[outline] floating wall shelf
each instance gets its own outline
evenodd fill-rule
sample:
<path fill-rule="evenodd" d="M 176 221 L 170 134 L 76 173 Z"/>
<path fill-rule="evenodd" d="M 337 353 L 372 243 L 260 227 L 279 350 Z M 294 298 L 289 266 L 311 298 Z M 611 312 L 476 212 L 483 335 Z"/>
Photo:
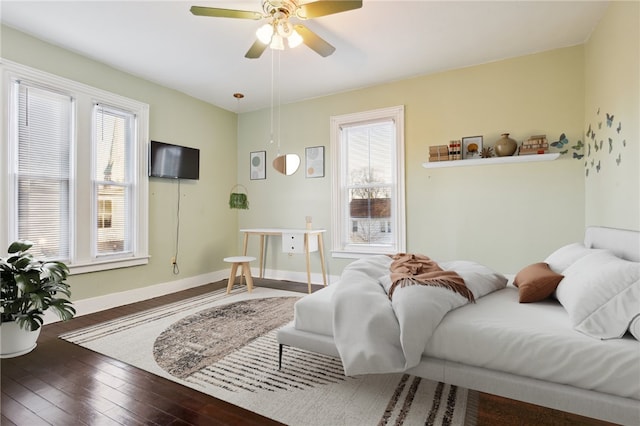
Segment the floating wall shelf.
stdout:
<path fill-rule="evenodd" d="M 472 166 L 513 163 L 537 162 L 544 161 L 552 161 L 558 159 L 561 153 L 549 153 L 547 154 L 538 154 L 518 156 L 496 157 L 448 161 L 426 162 L 421 165 L 426 168 L 438 168 L 459 167 Z"/>

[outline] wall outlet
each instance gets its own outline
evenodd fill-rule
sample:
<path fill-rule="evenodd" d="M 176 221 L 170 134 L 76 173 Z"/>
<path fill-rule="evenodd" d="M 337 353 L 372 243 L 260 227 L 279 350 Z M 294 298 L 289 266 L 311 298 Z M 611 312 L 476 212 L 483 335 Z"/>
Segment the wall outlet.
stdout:
<path fill-rule="evenodd" d="M 175 257 L 171 257 L 171 265 L 175 265 L 176 263 L 176 257 L 174 256 Z"/>

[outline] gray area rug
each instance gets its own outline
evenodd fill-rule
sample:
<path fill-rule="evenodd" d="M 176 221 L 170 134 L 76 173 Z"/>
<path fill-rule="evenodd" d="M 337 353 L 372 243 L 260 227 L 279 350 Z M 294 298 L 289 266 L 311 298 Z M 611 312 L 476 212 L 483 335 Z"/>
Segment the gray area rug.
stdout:
<path fill-rule="evenodd" d="M 293 305 L 302 294 L 258 287 L 250 294 L 238 286 L 229 296 L 222 290 L 171 304 L 61 335 L 63 339 L 135 366 L 289 425 L 346 425 L 350 426 L 381 425 L 474 425 L 477 408 L 477 394 L 472 391 L 404 374 L 393 374 L 344 377 L 341 360 L 293 348 L 286 348 L 282 369 L 278 370 L 278 347 L 275 330 L 293 319 Z"/>

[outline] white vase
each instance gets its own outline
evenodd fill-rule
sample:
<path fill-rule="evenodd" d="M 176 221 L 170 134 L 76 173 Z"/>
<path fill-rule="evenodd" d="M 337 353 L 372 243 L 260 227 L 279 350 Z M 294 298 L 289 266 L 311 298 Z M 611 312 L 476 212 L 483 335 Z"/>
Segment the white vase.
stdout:
<path fill-rule="evenodd" d="M 33 350 L 37 344 L 36 342 L 41 332 L 41 327 L 34 331 L 21 329 L 16 322 L 2 322 L 0 326 L 0 358 L 10 358 L 19 356 L 27 353 Z"/>

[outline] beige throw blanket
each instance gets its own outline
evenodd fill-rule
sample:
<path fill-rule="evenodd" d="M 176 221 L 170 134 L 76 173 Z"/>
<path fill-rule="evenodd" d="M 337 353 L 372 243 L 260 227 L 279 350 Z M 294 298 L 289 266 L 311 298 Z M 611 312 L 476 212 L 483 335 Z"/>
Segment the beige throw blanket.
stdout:
<path fill-rule="evenodd" d="M 389 299 L 392 299 L 393 293 L 397 286 L 404 287 L 408 285 L 421 285 L 443 287 L 461 295 L 466 298 L 471 302 L 475 302 L 473 294 L 466 285 L 464 280 L 459 274 L 454 271 L 445 271 L 434 261 L 427 256 L 419 254 L 400 253 L 395 255 L 390 256 L 393 260 L 389 268 L 390 269 L 391 285 L 388 292 Z"/>

